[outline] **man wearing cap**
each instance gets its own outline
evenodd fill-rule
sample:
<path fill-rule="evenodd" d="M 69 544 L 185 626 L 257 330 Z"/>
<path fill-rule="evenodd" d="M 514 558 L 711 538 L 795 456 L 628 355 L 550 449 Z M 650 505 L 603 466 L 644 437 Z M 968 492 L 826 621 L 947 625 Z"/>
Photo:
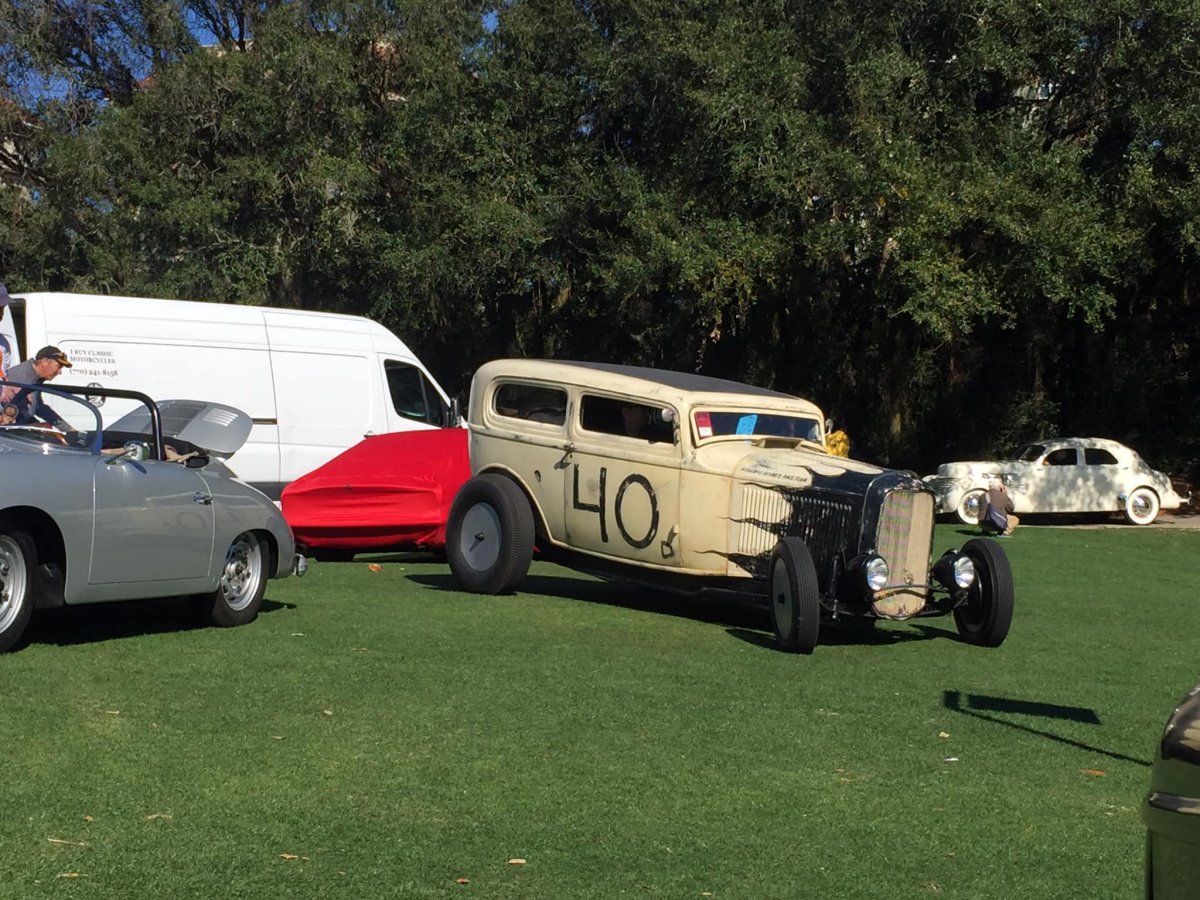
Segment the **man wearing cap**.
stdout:
<path fill-rule="evenodd" d="M 64 353 L 56 346 L 46 346 L 39 350 L 33 359 L 14 365 L 6 374 L 6 380 L 14 383 L 4 388 L 0 395 L 0 403 L 11 403 L 17 407 L 17 424 L 28 424 L 43 421 L 63 431 L 74 431 L 72 427 L 42 400 L 40 391 L 29 387 L 22 388 L 16 385 L 37 385 L 52 380 L 65 368 L 70 368 L 72 364 Z"/>

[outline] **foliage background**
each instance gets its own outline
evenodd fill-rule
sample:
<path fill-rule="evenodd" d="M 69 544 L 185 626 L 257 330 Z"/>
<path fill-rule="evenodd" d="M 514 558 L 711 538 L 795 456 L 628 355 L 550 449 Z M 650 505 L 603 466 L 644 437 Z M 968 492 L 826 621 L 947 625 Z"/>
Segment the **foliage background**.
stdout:
<path fill-rule="evenodd" d="M 331 309 L 374 316 L 408 340 L 450 391 L 462 391 L 480 361 L 505 354 L 607 360 L 662 366 L 747 380 L 812 397 L 849 428 L 856 456 L 927 471 L 945 459 L 993 453 L 1050 433 L 1096 434 L 1130 442 L 1159 467 L 1196 478 L 1200 427 L 1196 366 L 1200 107 L 1200 7 L 1179 0 L 949 3 L 655 0 L 474 3 L 464 0 L 13 0 L 0 12 L 0 272 L 12 290 L 65 289 Z"/>

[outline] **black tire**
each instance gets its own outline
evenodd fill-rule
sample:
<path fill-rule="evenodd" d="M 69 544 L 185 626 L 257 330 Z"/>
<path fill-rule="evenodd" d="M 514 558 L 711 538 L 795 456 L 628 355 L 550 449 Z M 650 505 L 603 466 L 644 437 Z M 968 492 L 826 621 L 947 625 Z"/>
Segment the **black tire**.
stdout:
<path fill-rule="evenodd" d="M 961 551 L 971 559 L 976 569 L 976 580 L 969 589 L 967 601 L 954 610 L 954 619 L 960 637 L 966 642 L 980 646 L 997 647 L 1003 643 L 1010 629 L 1013 611 L 1014 593 L 1012 573 L 1007 557 L 995 541 L 984 538 L 969 540 Z"/>
<path fill-rule="evenodd" d="M 261 606 L 268 577 L 267 569 L 270 552 L 266 544 L 250 531 L 236 536 L 226 553 L 219 585 L 213 593 L 197 596 L 196 609 L 210 624 L 220 627 L 232 627 L 247 624 L 256 618 Z"/>
<path fill-rule="evenodd" d="M 771 555 L 769 571 L 769 602 L 777 646 L 784 651 L 811 654 L 817 644 L 820 626 L 820 595 L 816 569 L 810 552 L 802 540 L 796 537 L 785 537 L 777 543 Z"/>
<path fill-rule="evenodd" d="M 448 517 L 446 536 L 446 551 L 452 574 L 464 589 L 475 593 L 498 594 L 515 590 L 523 581 L 531 564 L 534 539 L 534 522 L 530 504 L 521 489 L 509 478 L 492 472 L 470 478 L 458 491 Z"/>
<path fill-rule="evenodd" d="M 20 640 L 30 620 L 34 604 L 34 580 L 37 570 L 37 557 L 36 546 L 28 534 L 18 528 L 0 525 L 0 653 L 12 649 Z"/>

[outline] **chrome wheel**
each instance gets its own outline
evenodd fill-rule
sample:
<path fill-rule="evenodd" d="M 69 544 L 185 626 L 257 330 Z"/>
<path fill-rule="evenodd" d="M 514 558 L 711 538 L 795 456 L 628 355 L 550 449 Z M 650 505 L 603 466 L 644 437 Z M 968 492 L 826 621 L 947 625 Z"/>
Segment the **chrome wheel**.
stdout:
<path fill-rule="evenodd" d="M 250 606 L 260 594 L 260 590 L 265 578 L 262 547 L 259 541 L 253 534 L 245 533 L 238 536 L 228 550 L 219 588 L 222 598 L 232 611 L 241 611 Z"/>
<path fill-rule="evenodd" d="M 1133 525 L 1149 525 L 1157 518 L 1160 506 L 1159 498 L 1153 490 L 1145 487 L 1140 487 L 1132 490 L 1126 499 L 1124 513 L 1127 520 Z"/>
<path fill-rule="evenodd" d="M 0 534 L 0 633 L 6 632 L 21 616 L 28 598 L 29 572 L 22 548 L 10 534 Z"/>
<path fill-rule="evenodd" d="M 985 492 L 977 489 L 968 492 L 962 498 L 957 509 L 957 515 L 962 524 L 974 525 L 979 523 L 985 509 Z"/>

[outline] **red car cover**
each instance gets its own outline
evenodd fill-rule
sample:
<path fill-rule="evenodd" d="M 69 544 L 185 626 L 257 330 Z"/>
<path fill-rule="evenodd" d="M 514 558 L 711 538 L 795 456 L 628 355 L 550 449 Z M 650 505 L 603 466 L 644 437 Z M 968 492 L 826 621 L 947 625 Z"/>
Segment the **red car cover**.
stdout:
<path fill-rule="evenodd" d="M 299 544 L 309 548 L 349 551 L 443 547 L 449 508 L 458 489 L 470 476 L 466 428 L 446 429 L 393 433 L 370 437 L 287 486 L 281 494 L 282 511 Z"/>

